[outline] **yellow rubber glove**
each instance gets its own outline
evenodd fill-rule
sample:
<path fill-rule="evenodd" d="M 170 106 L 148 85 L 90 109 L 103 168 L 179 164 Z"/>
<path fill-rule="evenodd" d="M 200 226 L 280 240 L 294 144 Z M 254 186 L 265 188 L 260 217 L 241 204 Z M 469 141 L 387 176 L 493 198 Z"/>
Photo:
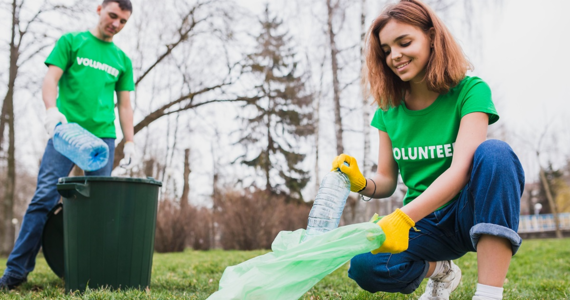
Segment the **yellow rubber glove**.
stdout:
<path fill-rule="evenodd" d="M 351 192 L 359 192 L 365 188 L 367 183 L 365 178 L 360 171 L 357 162 L 355 158 L 345 154 L 341 154 L 334 159 L 332 165 L 332 171 L 339 169 L 347 176 L 351 183 Z M 348 166 L 344 164 L 344 162 L 348 163 Z"/>
<path fill-rule="evenodd" d="M 407 250 L 409 241 L 409 232 L 411 227 L 415 226 L 415 223 L 409 216 L 399 209 L 384 217 L 377 223 L 382 229 L 386 237 L 384 242 L 381 247 L 371 252 L 372 254 L 383 253 L 390 253 L 395 254 Z"/>

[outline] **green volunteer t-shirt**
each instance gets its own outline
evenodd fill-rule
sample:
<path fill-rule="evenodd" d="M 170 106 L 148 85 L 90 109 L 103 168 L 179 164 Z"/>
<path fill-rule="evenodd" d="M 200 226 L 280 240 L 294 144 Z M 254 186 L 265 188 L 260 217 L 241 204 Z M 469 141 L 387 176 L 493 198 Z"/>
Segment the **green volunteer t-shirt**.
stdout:
<path fill-rule="evenodd" d="M 69 122 L 75 122 L 95 135 L 101 138 L 115 138 L 116 134 L 114 122 L 115 118 L 114 107 L 114 91 L 133 91 L 134 87 L 132 65 L 131 61 L 124 52 L 112 42 L 105 42 L 92 35 L 89 31 L 64 34 L 58 41 L 44 64 L 57 66 L 64 71 L 59 83 L 59 93 L 57 101 L 57 107 L 66 117 Z"/>
<path fill-rule="evenodd" d="M 450 167 L 461 118 L 469 113 L 478 112 L 488 113 L 489 119 L 489 125 L 495 123 L 499 118 L 491 98 L 491 91 L 487 84 L 478 77 L 466 77 L 455 87 L 445 94 L 440 95 L 429 107 L 421 110 L 409 110 L 404 103 L 384 111 L 378 108 L 370 125 L 387 133 L 392 143 L 393 156 L 398 165 L 404 184 L 409 188 L 404 198 L 404 205 L 408 204 L 421 194 L 445 171 Z M 455 196 L 449 203 L 458 197 Z"/>

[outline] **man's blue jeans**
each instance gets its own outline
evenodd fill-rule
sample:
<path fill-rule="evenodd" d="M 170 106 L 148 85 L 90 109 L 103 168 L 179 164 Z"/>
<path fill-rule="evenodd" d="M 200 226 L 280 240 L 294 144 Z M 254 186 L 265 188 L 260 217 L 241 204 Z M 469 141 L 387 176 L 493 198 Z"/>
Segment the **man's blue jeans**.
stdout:
<path fill-rule="evenodd" d="M 520 213 L 520 200 L 524 187 L 524 172 L 516 155 L 508 144 L 497 140 L 488 140 L 481 144 L 475 152 L 470 180 L 455 201 L 442 209 L 432 213 L 416 223 L 417 232 L 412 228 L 409 233 L 409 248 L 404 252 L 396 254 L 382 253 L 375 255 L 367 253 L 352 258 L 348 275 L 364 289 L 370 292 L 398 292 L 406 294 L 412 293 L 421 283 L 428 271 L 429 261 L 453 260 L 461 257 L 468 252 L 476 252 L 477 243 L 481 235 L 491 235 L 501 237 L 510 241 L 514 256 L 523 241 L 517 233 Z"/>
<path fill-rule="evenodd" d="M 7 267 L 4 274 L 15 278 L 23 278 L 34 269 L 35 265 L 36 257 L 41 245 L 41 239 L 44 226 L 47 220 L 47 215 L 55 205 L 59 202 L 60 196 L 57 190 L 57 183 L 59 178 L 68 176 L 74 165 L 73 162 L 58 152 L 53 146 L 52 139 L 49 139 L 41 163 L 37 180 L 37 187 L 33 197 L 24 216 L 19 234 L 14 247 L 7 261 Z M 103 138 L 102 140 L 109 146 L 109 160 L 106 166 L 99 170 L 90 172 L 85 172 L 85 176 L 110 176 L 113 165 L 115 145 L 115 138 Z"/>

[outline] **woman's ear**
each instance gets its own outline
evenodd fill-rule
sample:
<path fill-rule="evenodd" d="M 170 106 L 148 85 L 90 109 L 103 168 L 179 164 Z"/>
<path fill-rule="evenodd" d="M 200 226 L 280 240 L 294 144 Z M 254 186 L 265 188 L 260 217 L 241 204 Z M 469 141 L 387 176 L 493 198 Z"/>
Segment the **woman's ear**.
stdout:
<path fill-rule="evenodd" d="M 430 47 L 432 48 L 434 47 L 435 33 L 435 28 L 433 27 L 431 27 L 428 32 L 428 35 L 430 43 Z"/>

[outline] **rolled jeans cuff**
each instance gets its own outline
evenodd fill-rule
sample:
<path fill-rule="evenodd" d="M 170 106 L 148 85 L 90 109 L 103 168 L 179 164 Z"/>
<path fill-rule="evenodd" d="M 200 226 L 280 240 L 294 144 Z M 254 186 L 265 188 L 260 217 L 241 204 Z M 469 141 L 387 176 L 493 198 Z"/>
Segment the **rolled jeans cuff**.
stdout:
<path fill-rule="evenodd" d="M 503 226 L 489 223 L 480 223 L 473 226 L 470 230 L 470 235 L 473 247 L 477 250 L 477 245 L 481 236 L 484 235 L 488 235 L 500 237 L 509 240 L 511 244 L 512 254 L 514 256 L 518 250 L 522 242 L 522 240 L 518 233 L 511 229 Z"/>

